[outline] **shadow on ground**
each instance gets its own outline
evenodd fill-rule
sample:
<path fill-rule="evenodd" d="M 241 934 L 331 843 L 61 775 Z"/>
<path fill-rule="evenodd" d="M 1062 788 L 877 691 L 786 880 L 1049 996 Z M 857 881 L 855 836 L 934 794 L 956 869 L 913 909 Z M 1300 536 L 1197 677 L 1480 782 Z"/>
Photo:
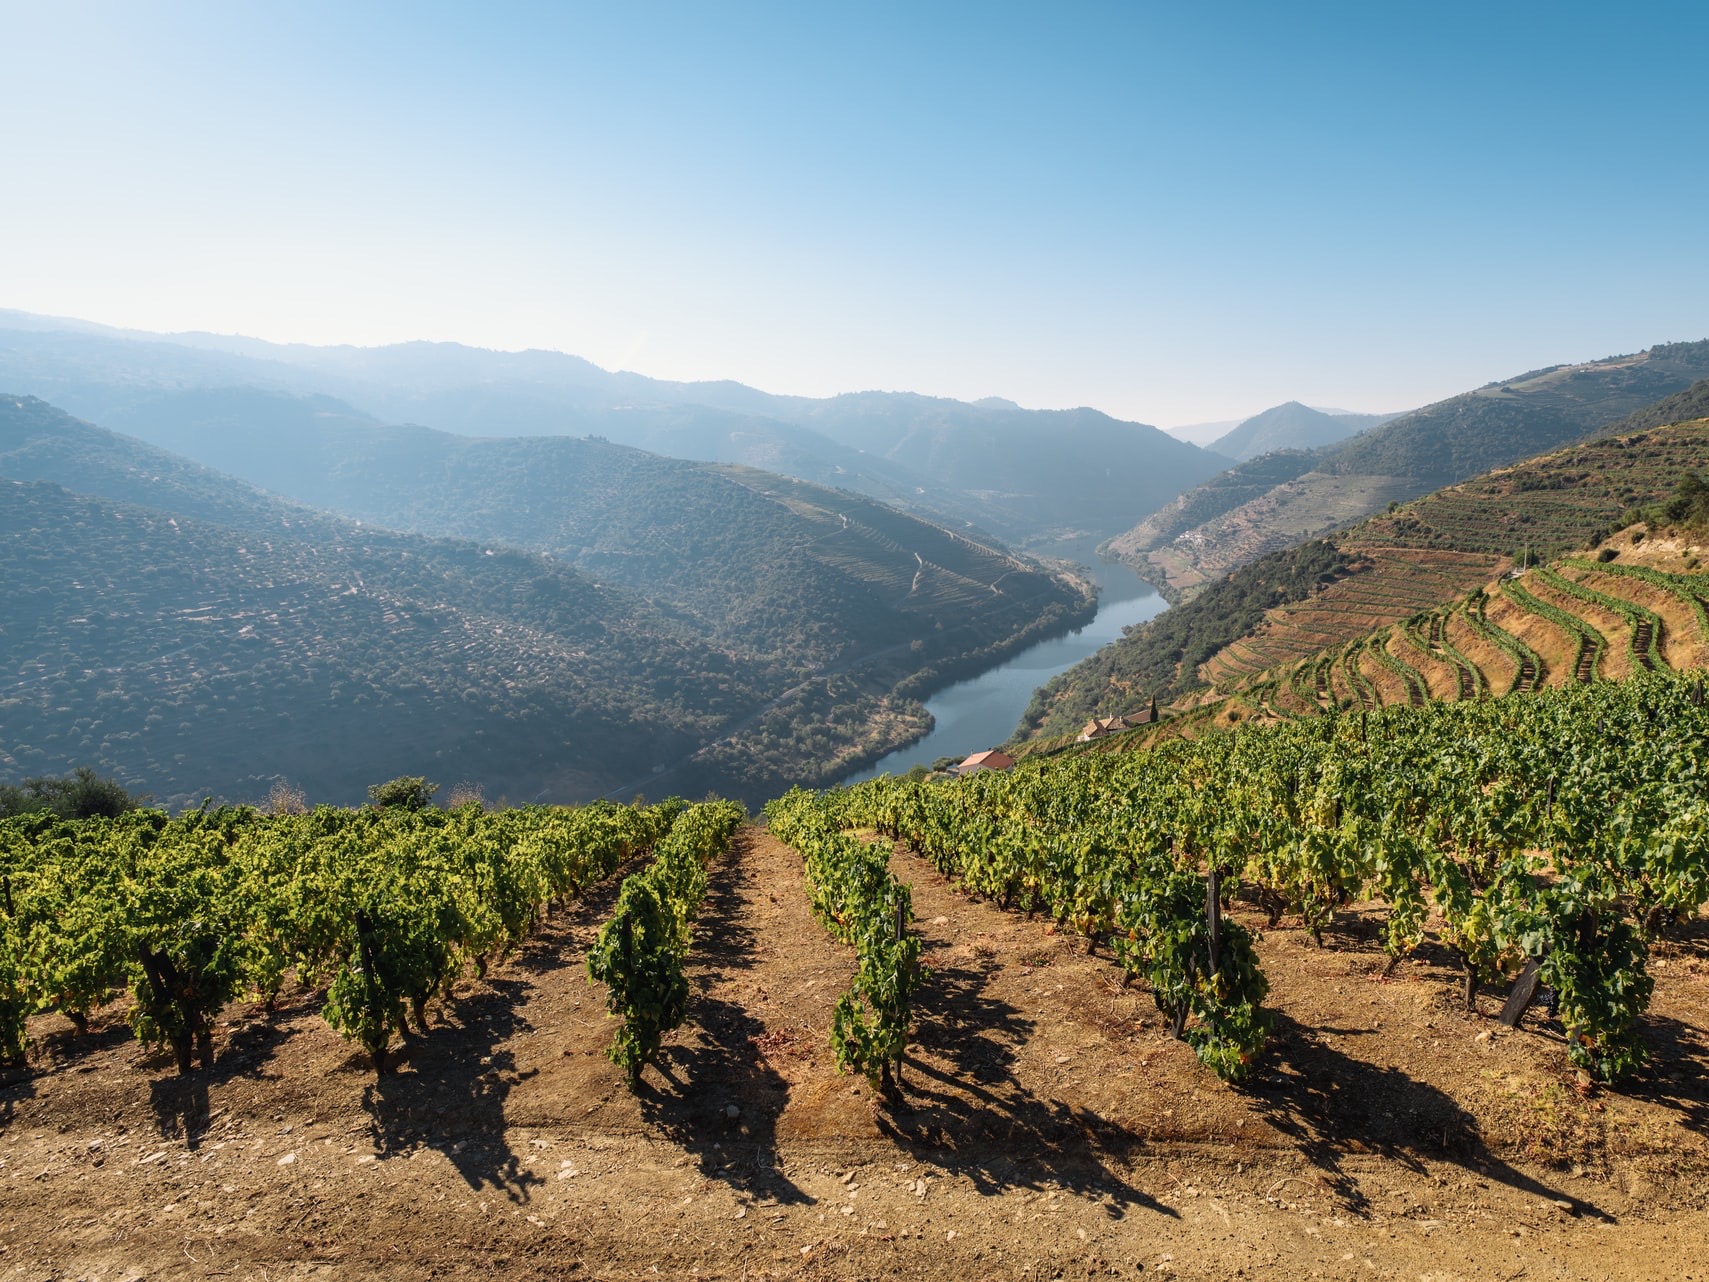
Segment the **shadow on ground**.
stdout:
<path fill-rule="evenodd" d="M 210 1093 L 238 1078 L 276 1076 L 265 1072 L 264 1065 L 289 1037 L 293 1023 L 318 1013 L 318 1002 L 295 1010 L 252 1020 L 216 1046 L 212 1069 L 197 1068 L 188 1074 L 178 1075 L 168 1054 L 157 1052 L 150 1061 L 157 1072 L 150 1084 L 150 1106 L 162 1138 L 181 1139 L 189 1150 L 197 1149 L 210 1123 Z"/>
<path fill-rule="evenodd" d="M 412 1035 L 403 1051 L 409 1071 L 386 1074 L 364 1090 L 364 1105 L 370 1116 L 370 1136 L 382 1160 L 425 1147 L 441 1153 L 473 1190 L 491 1189 L 516 1202 L 524 1202 L 544 1179 L 528 1171 L 506 1139 L 506 1103 L 511 1090 L 534 1074 L 518 1072 L 509 1040 L 532 1027 L 522 1013 L 535 986 L 530 978 L 566 964 L 563 955 L 611 913 L 622 883 L 622 869 L 571 905 L 563 915 L 529 937 L 502 977 L 488 977 L 446 1009 L 429 1033 Z"/>
<path fill-rule="evenodd" d="M 903 1076 L 904 1103 L 879 1115 L 879 1128 L 918 1159 L 968 1178 L 981 1193 L 992 1194 L 1015 1188 L 1068 1190 L 1100 1204 L 1111 1219 L 1136 1206 L 1178 1218 L 1178 1212 L 1133 1186 L 1115 1169 L 1142 1149 L 1143 1138 L 1093 1112 L 1039 1096 L 1021 1082 L 1010 1066 L 1033 1031 L 1033 1022 L 1014 1007 L 987 992 L 996 961 L 985 957 L 946 963 L 939 956 L 932 973 L 915 998 L 916 1026 L 920 1053 L 907 1058 Z"/>
<path fill-rule="evenodd" d="M 806 1203 L 813 1200 L 783 1174 L 775 1128 L 787 1102 L 787 1082 L 765 1059 L 767 1027 L 750 1010 L 711 996 L 711 991 L 728 973 L 753 967 L 757 953 L 756 939 L 742 920 L 748 896 L 759 893 L 737 848 L 714 869 L 699 920 L 688 975 L 693 990 L 688 1017 L 676 1043 L 667 1047 L 658 1066 L 663 1086 L 646 1077 L 639 1097 L 643 1119 L 697 1160 L 702 1176 L 784 1203 Z"/>
<path fill-rule="evenodd" d="M 1241 1089 L 1258 1115 L 1286 1138 L 1315 1166 L 1324 1184 L 1351 1214 L 1367 1215 L 1369 1200 L 1345 1162 L 1350 1155 L 1374 1154 L 1423 1174 L 1426 1160 L 1451 1162 L 1477 1174 L 1548 1201 L 1571 1202 L 1574 1212 L 1612 1222 L 1612 1217 L 1596 1206 L 1548 1186 L 1494 1156 L 1483 1143 L 1473 1118 L 1441 1091 L 1398 1070 L 1353 1059 L 1317 1039 L 1319 1034 L 1341 1030 L 1310 1029 L 1279 1013 L 1266 1066 Z"/>
<path fill-rule="evenodd" d="M 543 1182 L 525 1169 L 505 1138 L 505 1102 L 511 1090 L 529 1075 L 516 1072 L 513 1054 L 502 1045 L 529 1025 L 518 1014 L 531 985 L 515 979 L 489 979 L 478 992 L 457 1002 L 448 1017 L 456 1022 L 456 1030 L 440 1025 L 425 1036 L 416 1035 L 407 1047 L 409 1072 L 387 1073 L 365 1089 L 363 1101 L 370 1118 L 370 1135 L 382 1160 L 425 1147 L 440 1152 L 473 1190 L 490 1188 L 515 1201 L 526 1201 L 530 1188 Z"/>
<path fill-rule="evenodd" d="M 1643 1038 L 1649 1057 L 1642 1070 L 1621 1086 L 1624 1092 L 1677 1112 L 1690 1126 L 1699 1131 L 1709 1131 L 1709 1035 L 1701 1028 L 1652 1014 L 1643 1020 Z"/>

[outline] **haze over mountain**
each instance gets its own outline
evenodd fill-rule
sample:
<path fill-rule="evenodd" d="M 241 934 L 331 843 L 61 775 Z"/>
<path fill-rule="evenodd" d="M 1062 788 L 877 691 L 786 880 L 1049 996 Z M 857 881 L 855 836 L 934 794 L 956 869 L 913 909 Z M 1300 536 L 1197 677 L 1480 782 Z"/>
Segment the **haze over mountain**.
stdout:
<path fill-rule="evenodd" d="M 1397 417 L 1393 414 L 1360 414 L 1317 410 L 1291 400 L 1247 419 L 1222 436 L 1215 439 L 1207 448 L 1238 461 L 1244 461 L 1265 453 L 1285 449 L 1313 449 L 1332 444 Z"/>
<path fill-rule="evenodd" d="M 142 335 L 81 323 L 0 311 L 0 387 L 34 395 L 213 464 L 246 473 L 229 450 L 215 458 L 208 439 L 265 417 L 283 435 L 336 420 L 416 423 L 477 436 L 595 435 L 675 457 L 758 466 L 915 509 L 1023 545 L 1114 534 L 1222 467 L 1226 461 L 1143 424 L 1123 422 L 1093 410 L 1031 411 L 996 398 L 969 403 L 902 393 L 862 392 L 820 400 L 772 395 L 729 382 L 677 383 L 605 371 L 580 358 L 552 352 L 494 352 L 445 343 L 408 343 L 379 348 L 315 347 L 202 334 Z"/>
<path fill-rule="evenodd" d="M 1709 375 L 1709 341 L 1664 344 L 1630 355 L 1530 371 L 1416 410 L 1342 442 L 1312 451 L 1261 456 L 1240 464 L 1179 498 L 1105 545 L 1107 551 L 1129 561 L 1172 596 L 1184 595 L 1244 564 L 1348 524 L 1383 507 L 1607 429 L 1627 415 Z"/>
<path fill-rule="evenodd" d="M 202 788 L 256 798 L 270 774 L 286 774 L 326 799 L 356 800 L 375 772 L 422 771 L 484 782 L 490 792 L 575 798 L 645 782 L 689 791 L 715 787 L 757 797 L 804 777 L 828 778 L 924 729 L 917 698 L 942 681 L 1064 625 L 1090 608 L 1087 592 L 1005 552 L 858 497 L 747 469 L 668 460 L 609 443 L 566 438 L 473 440 L 422 429 L 375 429 L 335 416 L 327 432 L 327 497 L 387 492 L 391 522 L 471 538 L 431 538 L 303 508 L 154 447 L 72 419 L 37 399 L 0 397 L 0 474 L 9 484 L 0 551 L 16 569 L 0 641 L 6 669 L 25 676 L 6 691 L 7 771 L 54 772 L 86 761 L 176 798 Z M 299 440 L 298 482 L 315 475 L 316 460 Z M 314 756 L 319 734 L 337 737 L 338 750 Z M 217 711 L 219 734 L 197 729 Z M 219 708 L 196 692 L 220 689 Z"/>

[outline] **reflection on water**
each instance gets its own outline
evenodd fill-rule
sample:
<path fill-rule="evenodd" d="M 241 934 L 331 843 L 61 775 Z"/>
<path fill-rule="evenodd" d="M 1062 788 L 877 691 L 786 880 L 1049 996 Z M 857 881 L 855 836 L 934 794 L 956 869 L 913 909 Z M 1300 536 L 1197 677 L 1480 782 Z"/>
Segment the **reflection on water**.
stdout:
<path fill-rule="evenodd" d="M 1156 591 L 1119 563 L 1097 561 L 1086 546 L 1060 549 L 1056 554 L 1089 563 L 1101 585 L 1099 609 L 1093 620 L 1077 632 L 1033 646 L 983 674 L 943 690 L 926 703 L 935 721 L 934 729 L 919 742 L 890 754 L 871 767 L 851 775 L 843 782 L 852 783 L 886 773 L 900 774 L 917 764 L 929 765 L 940 757 L 952 756 L 958 759 L 1005 742 L 1015 730 L 1035 690 L 1046 681 L 1122 635 L 1122 628 L 1151 619 L 1167 606 Z"/>

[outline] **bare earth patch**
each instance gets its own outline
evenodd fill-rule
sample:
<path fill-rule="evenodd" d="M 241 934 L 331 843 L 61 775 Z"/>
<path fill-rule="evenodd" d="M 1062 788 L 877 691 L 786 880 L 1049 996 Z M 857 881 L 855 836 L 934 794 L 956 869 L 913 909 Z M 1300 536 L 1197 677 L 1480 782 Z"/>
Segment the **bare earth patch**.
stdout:
<path fill-rule="evenodd" d="M 691 1018 L 637 1098 L 601 1054 L 608 1035 L 601 990 L 586 981 L 582 959 L 616 886 L 549 924 L 520 956 L 463 989 L 384 1082 L 320 1021 L 312 993 L 274 1014 L 235 1011 L 214 1071 L 182 1082 L 110 1018 L 79 1042 L 42 1019 L 32 1071 L 0 1086 L 0 1279 L 131 1278 L 1075 1278 L 1157 1274 L 1186 1278 L 1709 1278 L 1705 1127 L 1709 1120 L 1709 947 L 1699 938 L 1657 955 L 1652 1074 L 1621 1093 L 1581 1091 L 1567 1070 L 1557 1028 L 1497 1029 L 1492 996 L 1475 1016 L 1455 1008 L 1453 970 L 1430 951 L 1384 980 L 1371 909 L 1342 914 L 1324 950 L 1285 925 L 1260 943 L 1280 1023 L 1274 1054 L 1251 1086 L 1226 1088 L 1169 1037 L 1147 993 L 1123 987 L 1114 964 L 1034 921 L 967 900 L 922 862 L 898 854 L 931 966 L 904 1075 L 909 1108 L 880 1112 L 864 1083 L 836 1073 L 827 1044 L 831 1008 L 854 963 L 809 917 L 796 855 L 756 828 L 714 874 L 693 960 Z"/>

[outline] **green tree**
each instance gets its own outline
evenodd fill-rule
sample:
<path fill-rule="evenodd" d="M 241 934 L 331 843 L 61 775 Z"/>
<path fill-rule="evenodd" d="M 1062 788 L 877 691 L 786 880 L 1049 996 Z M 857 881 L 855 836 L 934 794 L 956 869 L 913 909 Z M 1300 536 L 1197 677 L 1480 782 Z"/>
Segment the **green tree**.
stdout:
<path fill-rule="evenodd" d="M 429 782 L 422 776 L 400 776 L 383 783 L 370 786 L 367 791 L 371 801 L 377 808 L 419 811 L 430 805 L 432 797 L 438 790 L 439 784 Z"/>

